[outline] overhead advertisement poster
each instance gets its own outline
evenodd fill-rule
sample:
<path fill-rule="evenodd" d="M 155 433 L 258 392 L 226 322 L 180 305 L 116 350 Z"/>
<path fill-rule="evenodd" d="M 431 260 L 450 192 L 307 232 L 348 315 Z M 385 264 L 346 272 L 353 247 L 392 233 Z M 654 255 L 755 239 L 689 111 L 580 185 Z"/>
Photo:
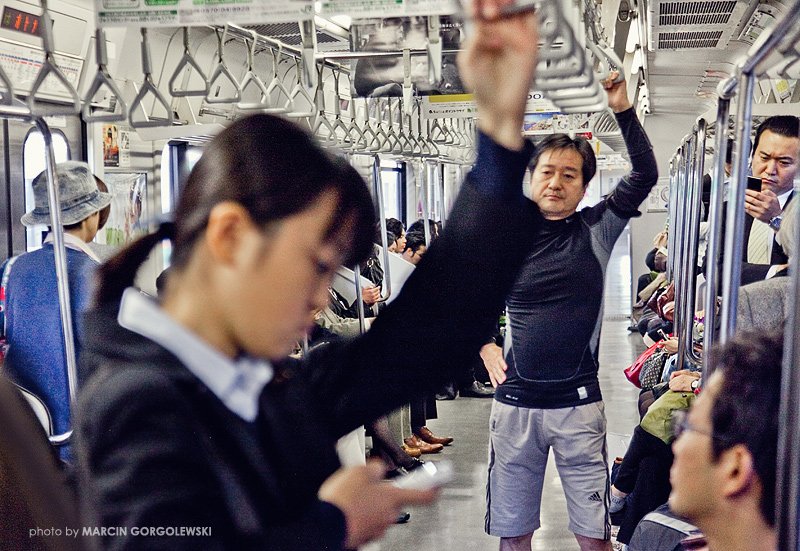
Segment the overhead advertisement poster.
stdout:
<path fill-rule="evenodd" d="M 355 18 L 388 17 L 398 17 L 416 15 L 438 15 L 455 13 L 458 9 L 457 0 L 322 0 L 320 14 L 324 16 L 331 16 L 345 14 Z"/>
<path fill-rule="evenodd" d="M 101 27 L 118 27 L 122 26 L 145 27 L 160 27 L 193 26 L 232 23 L 273 23 L 294 22 L 313 19 L 314 13 L 313 0 L 95 0 L 95 12 L 97 16 L 97 25 Z"/>

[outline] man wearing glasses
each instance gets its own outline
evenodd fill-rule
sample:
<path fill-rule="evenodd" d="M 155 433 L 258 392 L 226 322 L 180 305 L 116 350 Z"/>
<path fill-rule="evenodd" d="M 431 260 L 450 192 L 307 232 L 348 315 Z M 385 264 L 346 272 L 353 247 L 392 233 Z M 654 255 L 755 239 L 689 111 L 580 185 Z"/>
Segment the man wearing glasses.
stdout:
<path fill-rule="evenodd" d="M 674 462 L 670 472 L 672 491 L 669 498 L 670 509 L 702 529 L 711 551 L 773 551 L 778 548 L 775 524 L 775 493 L 781 366 L 783 347 L 783 334 L 742 333 L 727 343 L 712 359 L 716 369 L 680 426 L 673 446 Z"/>

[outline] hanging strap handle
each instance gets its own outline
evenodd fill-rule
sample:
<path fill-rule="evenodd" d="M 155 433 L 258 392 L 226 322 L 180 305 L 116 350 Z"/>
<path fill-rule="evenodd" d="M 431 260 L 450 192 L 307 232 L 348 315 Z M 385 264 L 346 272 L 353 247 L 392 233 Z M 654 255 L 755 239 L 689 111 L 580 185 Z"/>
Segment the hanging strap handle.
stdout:
<path fill-rule="evenodd" d="M 268 101 L 269 97 L 269 93 L 266 86 L 254 71 L 253 66 L 258 35 L 255 31 L 251 31 L 251 38 L 248 46 L 248 39 L 243 39 L 247 48 L 248 70 L 240 85 L 240 91 L 243 98 L 245 91 L 250 84 L 254 85 L 260 94 L 260 101 L 254 103 L 239 101 L 236 105 L 237 110 L 261 110 L 266 111 L 269 105 Z"/>
<path fill-rule="evenodd" d="M 314 108 L 315 106 L 315 101 L 308 92 L 303 81 L 303 60 L 299 57 L 295 58 L 296 74 L 296 83 L 289 96 L 295 109 L 297 108 L 297 98 L 300 97 L 306 100 L 309 105 L 309 111 L 294 111 L 287 114 L 288 117 L 299 118 L 315 116 Z"/>
<path fill-rule="evenodd" d="M 142 86 L 133 101 L 130 108 L 129 119 L 131 126 L 135 128 L 142 128 L 162 126 L 169 126 L 173 124 L 174 119 L 171 107 L 164 97 L 153 83 L 151 73 L 151 62 L 146 28 L 141 28 L 141 34 L 142 38 L 141 47 L 142 66 L 143 70 L 144 78 Z M 147 115 L 143 105 L 143 100 L 148 94 L 152 94 L 160 105 L 165 109 L 167 114 L 166 118 L 159 118 L 151 117 Z M 137 108 L 140 108 L 145 118 L 136 120 L 135 115 Z"/>
<path fill-rule="evenodd" d="M 120 91 L 107 71 L 107 53 L 104 29 L 98 28 L 95 34 L 96 53 L 98 68 L 93 81 L 85 97 L 82 114 L 85 122 L 118 122 L 125 121 L 128 116 L 128 108 L 123 99 Z M 91 101 L 103 87 L 107 88 L 115 99 L 119 111 L 104 114 L 92 111 Z"/>
<path fill-rule="evenodd" d="M 190 52 L 189 45 L 189 27 L 183 27 L 183 37 L 184 53 L 169 81 L 169 85 L 170 95 L 174 97 L 181 97 L 204 96 L 208 94 L 210 86 L 209 82 L 199 65 Z M 177 84 L 178 80 L 186 69 L 193 69 L 202 80 L 203 84 L 202 88 L 181 90 Z"/>
<path fill-rule="evenodd" d="M 42 0 L 42 36 L 45 58 L 29 94 L 28 101 L 28 106 L 32 115 L 37 116 L 64 115 L 78 115 L 81 111 L 81 100 L 76 90 L 55 63 L 52 33 L 52 22 L 46 4 L 46 0 Z M 41 88 L 48 76 L 55 78 L 63 87 L 71 98 L 71 104 L 67 106 L 55 106 L 51 104 L 43 104 L 37 98 Z"/>
<path fill-rule="evenodd" d="M 232 103 L 238 103 L 241 99 L 241 90 L 238 82 L 226 66 L 224 58 L 224 41 L 227 35 L 228 26 L 226 24 L 221 34 L 219 29 L 215 29 L 218 43 L 218 62 L 213 71 L 209 79 L 209 91 L 205 98 L 206 102 L 211 104 Z M 233 85 L 235 91 L 232 96 L 219 98 L 211 96 L 211 89 L 216 82 L 221 79 L 226 80 Z"/>
<path fill-rule="evenodd" d="M 294 109 L 294 102 L 290 92 L 288 91 L 279 75 L 278 68 L 282 53 L 283 45 L 279 44 L 277 50 L 272 49 L 273 63 L 273 77 L 267 89 L 268 96 L 271 97 L 274 91 L 278 90 L 277 97 L 276 106 L 266 109 L 265 112 L 278 114 L 283 113 L 291 113 Z M 286 100 L 282 106 L 277 105 L 282 95 Z"/>

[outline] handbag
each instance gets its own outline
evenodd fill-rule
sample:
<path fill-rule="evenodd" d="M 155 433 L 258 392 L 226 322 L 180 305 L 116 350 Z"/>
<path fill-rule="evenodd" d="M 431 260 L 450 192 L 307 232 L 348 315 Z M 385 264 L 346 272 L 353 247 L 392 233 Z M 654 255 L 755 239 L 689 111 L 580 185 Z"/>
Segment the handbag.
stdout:
<path fill-rule="evenodd" d="M 633 364 L 625 369 L 624 373 L 627 379 L 637 387 L 641 388 L 640 375 L 645 361 L 658 350 L 663 347 L 660 342 L 658 342 L 649 347 L 645 352 L 641 354 Z"/>
<path fill-rule="evenodd" d="M 647 412 L 641 422 L 640 425 L 645 431 L 660 439 L 666 444 L 670 444 L 674 437 L 672 422 L 673 413 L 677 410 L 687 410 L 695 397 L 694 393 L 690 392 L 681 392 L 669 390 L 659 398 L 649 407 Z"/>
<path fill-rule="evenodd" d="M 670 355 L 665 349 L 661 348 L 649 356 L 644 362 L 640 374 L 640 387 L 644 390 L 652 390 L 656 384 L 660 383 L 665 365 Z"/>

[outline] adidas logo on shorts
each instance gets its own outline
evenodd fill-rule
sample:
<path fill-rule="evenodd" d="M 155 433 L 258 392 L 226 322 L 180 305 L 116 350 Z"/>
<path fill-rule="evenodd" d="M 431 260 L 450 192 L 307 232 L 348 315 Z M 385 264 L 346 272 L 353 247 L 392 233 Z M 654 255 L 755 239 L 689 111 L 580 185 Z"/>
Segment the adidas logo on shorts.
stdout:
<path fill-rule="evenodd" d="M 589 496 L 588 500 L 591 502 L 602 502 L 602 499 L 599 493 L 600 492 L 595 492 Z"/>

